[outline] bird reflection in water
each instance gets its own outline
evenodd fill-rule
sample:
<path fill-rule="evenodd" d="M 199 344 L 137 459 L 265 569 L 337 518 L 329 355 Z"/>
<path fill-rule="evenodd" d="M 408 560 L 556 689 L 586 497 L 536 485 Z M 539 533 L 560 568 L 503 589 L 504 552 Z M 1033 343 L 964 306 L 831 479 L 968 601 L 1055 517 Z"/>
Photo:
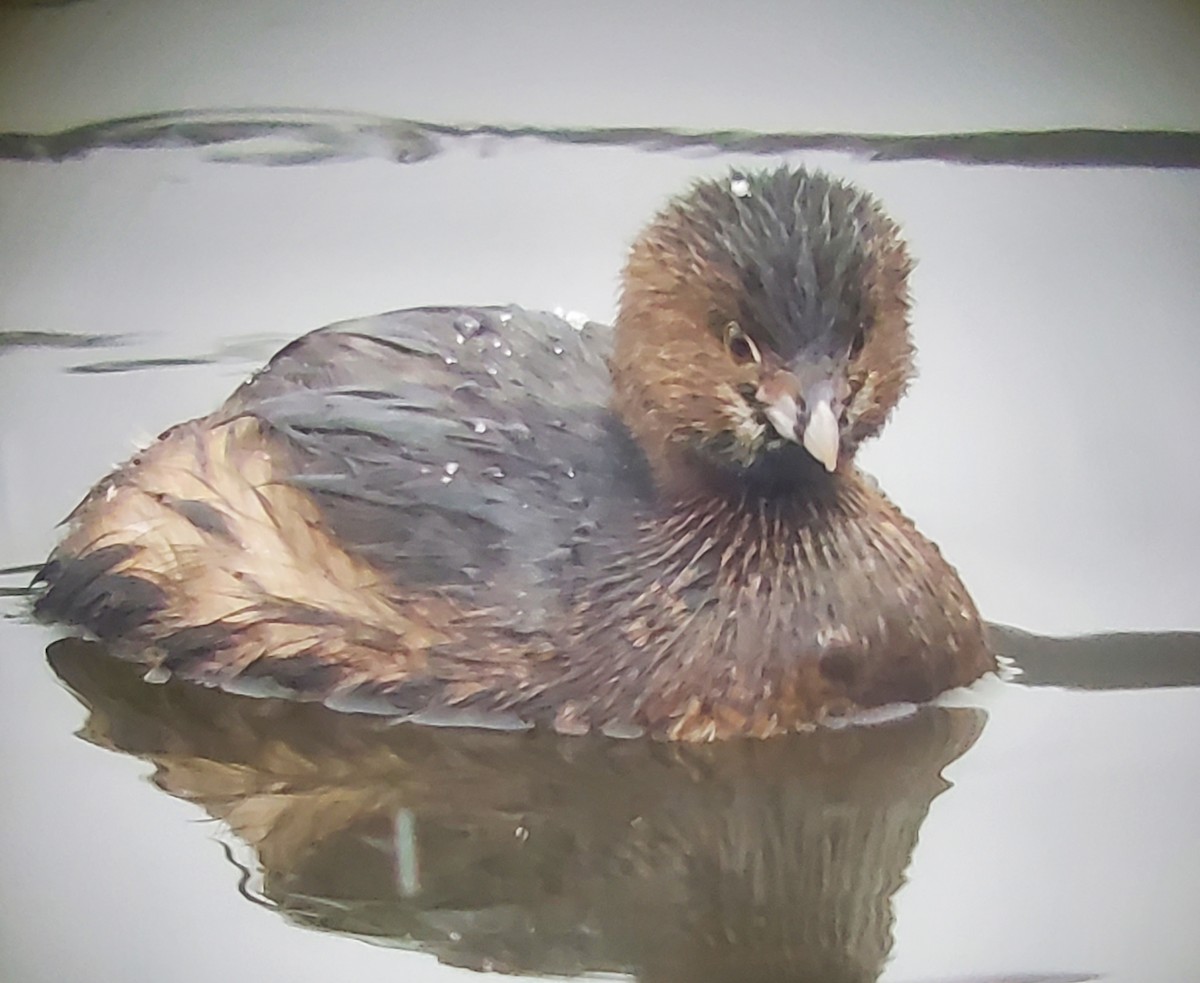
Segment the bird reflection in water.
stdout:
<path fill-rule="evenodd" d="M 880 976 L 892 944 L 892 895 L 900 886 L 930 802 L 948 787 L 940 772 L 978 739 L 986 715 L 978 709 L 930 707 L 884 725 L 823 729 L 772 740 L 689 745 L 532 733 L 503 733 L 397 725 L 384 718 L 333 712 L 320 705 L 244 697 L 174 682 L 147 687 L 137 667 L 107 656 L 96 644 L 67 638 L 50 646 L 49 664 L 90 712 L 80 736 L 93 744 L 137 756 L 155 765 L 154 783 L 224 822 L 258 857 L 253 879 L 261 899 L 298 924 L 420 948 L 453 965 L 526 973 L 627 972 L 644 981 L 760 980 L 871 981 Z"/>

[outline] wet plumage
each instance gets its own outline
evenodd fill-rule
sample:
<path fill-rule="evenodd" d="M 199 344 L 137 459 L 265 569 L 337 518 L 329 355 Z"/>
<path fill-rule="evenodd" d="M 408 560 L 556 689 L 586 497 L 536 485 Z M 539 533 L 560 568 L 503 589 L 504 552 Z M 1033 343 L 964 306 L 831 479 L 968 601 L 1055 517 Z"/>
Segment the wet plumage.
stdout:
<path fill-rule="evenodd" d="M 643 733 L 689 740 L 777 733 L 884 703 L 925 700 L 992 667 L 971 599 L 941 555 L 853 466 L 855 448 L 880 429 L 913 374 L 905 285 L 910 263 L 896 229 L 867 195 L 822 175 L 781 169 L 700 183 L 653 219 L 631 251 L 615 330 L 510 308 L 412 310 L 334 325 L 293 342 L 211 416 L 178 426 L 98 485 L 72 515 L 66 537 L 45 567 L 41 614 L 83 626 L 151 667 L 226 688 L 276 692 L 435 722 L 516 726 L 542 722 L 565 732 Z"/>

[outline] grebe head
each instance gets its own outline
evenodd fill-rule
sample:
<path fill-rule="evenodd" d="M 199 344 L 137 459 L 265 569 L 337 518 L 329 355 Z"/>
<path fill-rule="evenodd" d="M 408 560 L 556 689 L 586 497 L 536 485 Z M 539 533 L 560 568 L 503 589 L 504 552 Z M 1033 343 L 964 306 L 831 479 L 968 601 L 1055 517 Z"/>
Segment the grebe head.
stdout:
<path fill-rule="evenodd" d="M 613 360 L 616 409 L 644 448 L 660 481 L 669 484 L 708 478 L 762 480 L 786 488 L 848 464 L 862 441 L 878 433 L 913 375 L 913 350 L 908 329 L 907 277 L 912 266 L 897 228 L 869 195 L 821 173 L 784 167 L 702 181 L 659 213 L 635 241 L 625 269 Z"/>

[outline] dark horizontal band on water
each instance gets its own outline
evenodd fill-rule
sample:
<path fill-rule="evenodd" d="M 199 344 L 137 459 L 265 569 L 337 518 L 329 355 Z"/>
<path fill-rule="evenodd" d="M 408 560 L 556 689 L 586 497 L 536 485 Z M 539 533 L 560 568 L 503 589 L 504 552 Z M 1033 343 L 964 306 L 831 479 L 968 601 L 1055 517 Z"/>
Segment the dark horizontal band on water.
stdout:
<path fill-rule="evenodd" d="M 1165 632 L 1124 632 L 1063 638 L 1033 634 L 1005 626 L 988 625 L 989 642 L 995 653 L 1013 660 L 1019 670 L 1014 682 L 1032 686 L 1052 686 L 1092 690 L 1119 690 L 1200 686 L 1200 632 L 1181 631 Z"/>
<path fill-rule="evenodd" d="M 1002 164 L 1035 167 L 1103 167 L 1200 168 L 1200 131 L 1075 128 L 1029 131 L 998 131 L 928 134 L 770 133 L 741 130 L 695 131 L 653 127 L 568 128 L 489 124 L 444 124 L 344 112 L 261 108 L 166 112 L 101 121 L 48 133 L 0 132 L 0 159 L 51 162 L 80 157 L 101 149 L 144 149 L 215 148 L 224 160 L 286 166 L 377 157 L 410 164 L 436 157 L 453 140 L 482 137 L 498 140 L 534 139 L 557 144 L 630 147 L 649 152 L 698 151 L 768 155 L 807 150 L 844 152 L 875 160 L 937 160 L 966 164 Z M 270 147 L 244 146 L 249 142 L 273 141 Z"/>

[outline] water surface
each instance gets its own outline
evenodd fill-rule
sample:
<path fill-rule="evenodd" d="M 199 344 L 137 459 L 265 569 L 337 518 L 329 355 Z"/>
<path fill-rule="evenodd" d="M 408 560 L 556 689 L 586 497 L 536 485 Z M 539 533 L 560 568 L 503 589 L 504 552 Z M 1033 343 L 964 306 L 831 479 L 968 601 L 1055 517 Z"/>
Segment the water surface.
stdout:
<path fill-rule="evenodd" d="M 1200 174 L 1188 157 L 1196 137 L 1092 137 L 1086 158 L 1030 129 L 1200 128 L 1197 73 L 1184 18 L 1105 7 L 1087 23 L 1030 15 L 848 13 L 829 23 L 749 12 L 744 43 L 762 57 L 731 53 L 714 12 L 690 20 L 698 49 L 745 61 L 742 89 L 682 56 L 636 60 L 618 84 L 596 82 L 615 28 L 594 22 L 548 60 L 514 58 L 513 27 L 446 14 L 394 14 L 364 3 L 357 19 L 262 4 L 241 7 L 99 3 L 5 11 L 0 47 L 0 504 L 0 568 L 36 563 L 54 543 L 54 526 L 99 475 L 170 424 L 213 407 L 284 339 L 334 320 L 420 304 L 513 302 L 610 318 L 622 254 L 642 220 L 695 177 L 785 160 L 825 167 L 876 192 L 911 238 L 921 379 L 864 463 L 960 569 L 987 618 L 1024 629 L 995 636 L 1026 671 L 879 728 L 709 748 L 424 730 L 178 686 L 147 686 L 126 666 L 25 619 L 21 572 L 0 574 L 0 782 L 0 977 L 17 981 L 169 979 L 477 979 L 480 968 L 527 974 L 607 973 L 644 979 L 994 980 L 1028 978 L 1191 981 L 1199 970 L 1200 726 L 1199 446 L 1188 429 L 1199 416 Z M 636 44 L 649 52 L 681 22 L 644 10 Z M 976 141 L 971 155 L 947 133 L 1018 130 Z M 970 38 L 982 30 L 996 43 L 982 66 Z M 837 68 L 850 83 L 806 99 Z M 462 34 L 461 57 L 447 61 L 445 40 Z M 815 31 L 821 54 L 794 58 Z M 418 87 L 422 65 L 446 83 Z M 539 7 L 541 27 L 571 31 Z"/>

